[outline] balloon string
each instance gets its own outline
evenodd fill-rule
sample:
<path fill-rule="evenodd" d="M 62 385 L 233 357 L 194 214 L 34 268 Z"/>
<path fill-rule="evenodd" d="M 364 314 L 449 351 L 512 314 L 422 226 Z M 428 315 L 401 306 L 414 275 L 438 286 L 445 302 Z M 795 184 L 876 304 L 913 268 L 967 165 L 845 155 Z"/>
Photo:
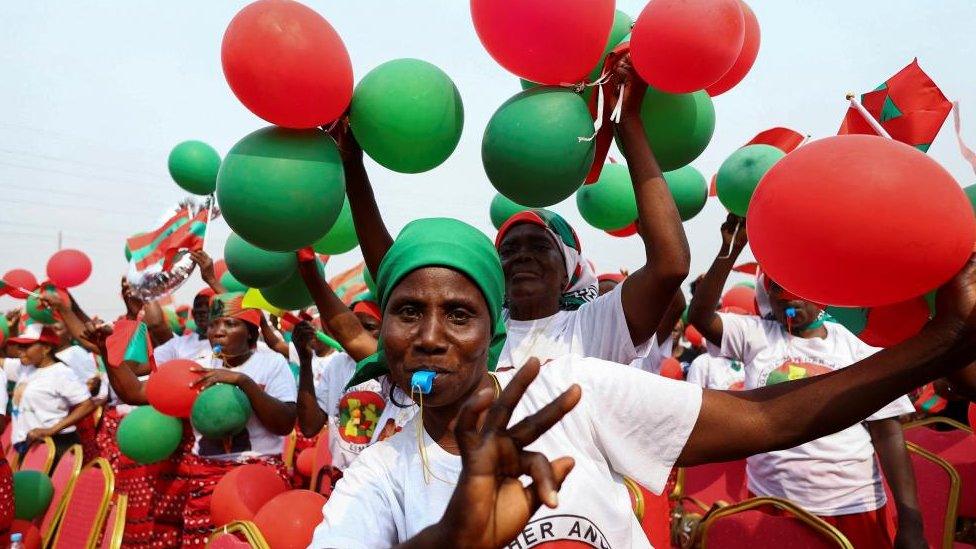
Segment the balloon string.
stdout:
<path fill-rule="evenodd" d="M 960 111 L 959 102 L 955 101 L 953 104 L 954 127 L 959 148 L 963 158 L 971 164 L 976 173 L 976 153 L 966 145 L 962 138 L 961 131 Z"/>
<path fill-rule="evenodd" d="M 597 88 L 597 117 L 594 123 L 594 132 L 588 137 L 578 137 L 578 142 L 592 142 L 598 135 L 603 125 L 604 109 L 604 102 L 605 100 L 602 86 Z"/>

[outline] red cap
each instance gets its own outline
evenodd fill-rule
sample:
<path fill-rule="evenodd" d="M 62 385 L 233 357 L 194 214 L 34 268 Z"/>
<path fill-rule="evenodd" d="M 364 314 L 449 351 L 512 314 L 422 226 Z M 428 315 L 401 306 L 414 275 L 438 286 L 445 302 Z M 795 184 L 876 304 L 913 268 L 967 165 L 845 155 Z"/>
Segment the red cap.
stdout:
<path fill-rule="evenodd" d="M 352 308 L 353 313 L 361 312 L 373 317 L 378 321 L 382 321 L 382 314 L 379 305 L 373 301 L 365 300 L 356 302 Z"/>
<path fill-rule="evenodd" d="M 30 345 L 38 342 L 47 343 L 53 346 L 57 346 L 61 343 L 60 339 L 53 329 L 38 323 L 34 323 L 26 327 L 22 333 L 16 337 L 9 339 L 10 342 L 21 345 Z"/>

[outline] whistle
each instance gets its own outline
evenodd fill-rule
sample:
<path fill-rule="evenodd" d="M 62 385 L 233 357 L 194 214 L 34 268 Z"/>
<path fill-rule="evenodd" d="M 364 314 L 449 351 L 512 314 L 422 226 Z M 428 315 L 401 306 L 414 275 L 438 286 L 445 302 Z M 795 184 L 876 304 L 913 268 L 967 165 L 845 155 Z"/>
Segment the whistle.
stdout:
<path fill-rule="evenodd" d="M 424 394 L 428 394 L 432 391 L 432 386 L 436 373 L 432 371 L 417 371 L 412 375 L 411 382 L 411 392 L 415 391 Z"/>
<path fill-rule="evenodd" d="M 791 318 L 791 319 L 796 317 L 797 311 L 795 307 L 789 307 L 785 309 L 785 314 L 787 318 Z"/>

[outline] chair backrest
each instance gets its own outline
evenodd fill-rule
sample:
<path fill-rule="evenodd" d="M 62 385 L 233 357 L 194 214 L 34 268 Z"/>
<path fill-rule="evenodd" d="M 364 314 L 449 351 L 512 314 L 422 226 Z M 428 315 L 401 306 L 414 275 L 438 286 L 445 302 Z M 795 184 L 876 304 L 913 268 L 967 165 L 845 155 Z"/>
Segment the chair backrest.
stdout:
<path fill-rule="evenodd" d="M 656 495 L 634 481 L 625 477 L 624 482 L 628 490 L 635 515 L 641 525 L 642 529 L 653 547 L 669 547 L 671 538 L 669 498 L 666 494 Z"/>
<path fill-rule="evenodd" d="M 287 436 L 284 439 L 282 454 L 283 461 L 286 468 L 289 472 L 293 470 L 294 465 L 295 453 L 297 438 L 296 431 L 294 430 Z"/>
<path fill-rule="evenodd" d="M 127 502 L 128 495 L 123 493 L 116 495 L 112 507 L 105 522 L 100 545 L 100 549 L 121 549 L 126 520 Z"/>
<path fill-rule="evenodd" d="M 19 470 L 31 470 L 43 472 L 45 474 L 49 474 L 53 464 L 56 453 L 56 447 L 53 441 L 49 436 L 30 445 L 19 465 Z"/>
<path fill-rule="evenodd" d="M 680 473 L 679 484 L 675 489 L 681 496 L 691 498 L 703 504 L 705 511 L 717 502 L 734 503 L 745 500 L 748 496 L 748 491 L 746 483 L 746 463 L 744 459 L 730 462 L 713 463 L 684 468 Z"/>
<path fill-rule="evenodd" d="M 702 549 L 716 548 L 727 549 L 781 549 L 785 547 L 852 549 L 852 545 L 838 530 L 821 519 L 805 511 L 788 501 L 777 498 L 754 498 L 714 510 L 702 521 L 700 533 Z"/>
<path fill-rule="evenodd" d="M 207 544 L 207 549 L 243 549 L 247 548 L 258 549 L 269 549 L 269 545 L 257 527 L 252 521 L 234 521 L 220 528 L 212 535 Z"/>
<path fill-rule="evenodd" d="M 78 478 L 69 490 L 63 515 L 55 533 L 52 548 L 57 549 L 92 549 L 97 545 L 98 537 L 104 523 L 114 488 L 114 475 L 108 462 L 103 458 L 96 458 L 86 465 Z"/>
<path fill-rule="evenodd" d="M 945 460 L 956 470 L 960 479 L 960 495 L 958 511 L 959 516 L 976 518 L 976 439 L 971 428 L 947 418 L 934 417 L 906 424 L 904 428 L 905 439 Z M 937 430 L 936 426 L 941 426 L 945 430 Z"/>
<path fill-rule="evenodd" d="M 80 474 L 83 464 L 83 451 L 81 445 L 75 444 L 65 452 L 51 474 L 51 478 L 54 491 L 50 506 L 41 518 L 39 526 L 45 547 L 52 536 L 56 525 L 64 510 L 67 500 L 67 494 L 70 488 Z"/>
<path fill-rule="evenodd" d="M 326 426 L 319 434 L 316 441 L 311 478 L 310 490 L 322 493 L 324 489 L 326 494 L 331 493 L 331 486 L 325 487 L 322 479 L 320 479 L 322 470 L 332 465 L 332 457 L 330 449 L 328 428 Z"/>
<path fill-rule="evenodd" d="M 952 466 L 943 459 L 909 441 L 907 446 L 912 463 L 915 477 L 918 502 L 922 513 L 925 538 L 930 547 L 937 548 L 951 549 L 953 545 L 960 488 L 959 476 Z"/>

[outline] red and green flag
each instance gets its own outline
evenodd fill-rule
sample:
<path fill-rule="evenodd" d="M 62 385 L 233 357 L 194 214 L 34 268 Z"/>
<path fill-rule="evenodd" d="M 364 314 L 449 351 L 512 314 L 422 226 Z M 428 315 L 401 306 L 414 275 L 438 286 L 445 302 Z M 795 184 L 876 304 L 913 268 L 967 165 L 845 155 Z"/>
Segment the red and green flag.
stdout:
<path fill-rule="evenodd" d="M 361 263 L 337 275 L 328 281 L 330 286 L 342 302 L 347 306 L 359 295 L 368 290 L 365 280 L 365 263 Z"/>
<path fill-rule="evenodd" d="M 170 269 L 178 252 L 185 251 L 193 251 L 202 249 L 203 241 L 207 226 L 208 211 L 204 209 L 192 216 L 188 208 L 183 207 L 160 227 L 153 231 L 133 236 L 127 240 L 127 248 L 131 254 L 130 262 L 135 265 L 137 271 L 143 271 L 156 264 L 162 264 L 162 270 L 166 271 Z"/>
<path fill-rule="evenodd" d="M 153 357 L 153 351 L 146 324 L 137 320 L 122 319 L 115 322 L 113 326 L 113 333 L 106 339 L 106 346 L 108 354 L 108 363 L 113 366 L 119 366 L 122 362 L 129 361 L 141 364 L 149 363 L 154 372 L 156 367 Z"/>
<path fill-rule="evenodd" d="M 918 65 L 916 58 L 911 63 L 874 90 L 861 95 L 861 104 L 891 137 L 926 152 L 947 118 L 952 105 L 935 83 Z M 837 134 L 877 134 L 871 125 L 852 104 Z"/>

